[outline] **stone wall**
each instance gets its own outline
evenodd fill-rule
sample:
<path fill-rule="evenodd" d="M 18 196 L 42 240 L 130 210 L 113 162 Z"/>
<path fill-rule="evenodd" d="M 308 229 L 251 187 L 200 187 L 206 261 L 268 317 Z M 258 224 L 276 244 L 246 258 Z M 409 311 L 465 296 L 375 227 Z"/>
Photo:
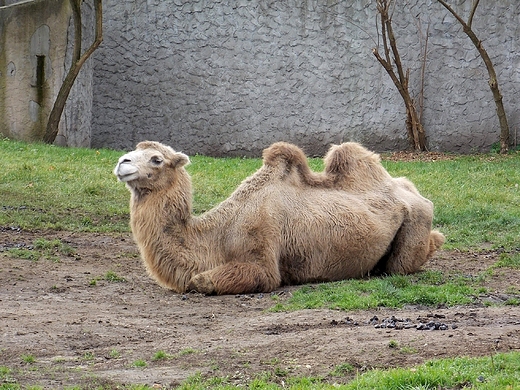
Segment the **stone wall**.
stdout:
<path fill-rule="evenodd" d="M 82 69 L 66 106 L 57 144 L 130 149 L 143 139 L 159 140 L 191 154 L 259 156 L 262 149 L 277 140 L 296 142 L 310 154 L 322 155 L 330 143 L 354 140 L 378 151 L 399 150 L 408 147 L 403 102 L 389 77 L 371 54 L 377 41 L 375 0 L 307 0 L 303 1 L 245 0 L 104 0 L 104 42 Z M 459 152 L 486 151 L 499 139 L 499 125 L 483 62 L 455 19 L 435 1 L 399 0 L 394 15 L 394 25 L 403 62 L 410 68 L 412 90 L 416 97 L 422 89 L 424 93 L 423 120 L 430 150 Z M 39 139 L 58 90 L 70 62 L 73 34 L 68 0 L 3 0 L 0 11 L 0 133 L 14 138 Z M 474 21 L 474 28 L 495 63 L 514 143 L 520 120 L 517 108 L 520 98 L 520 1 L 498 0 L 491 4 L 481 3 Z M 91 42 L 93 33 L 93 10 L 88 0 L 82 6 L 86 14 L 84 48 Z M 472 0 L 453 0 L 454 7 L 467 18 Z M 424 88 L 421 82 L 422 52 L 428 30 L 428 53 L 425 64 Z"/>
<path fill-rule="evenodd" d="M 60 87 L 70 64 L 70 58 L 73 46 L 72 20 L 69 0 L 42 0 L 17 2 L 12 0 L 0 8 L 0 133 L 8 137 L 30 141 L 41 140 L 44 134 L 49 115 Z M 55 143 L 71 146 L 90 146 L 92 99 L 92 61 L 87 61 L 79 75 L 69 97 L 59 127 L 59 133 Z M 82 6 L 85 10 L 85 21 L 89 26 L 85 31 L 85 44 L 92 36 L 92 12 L 88 2 Z"/>
<path fill-rule="evenodd" d="M 259 155 L 262 148 L 277 140 L 293 141 L 312 154 L 322 154 L 330 144 L 353 139 L 379 151 L 407 148 L 404 105 L 388 75 L 376 61 L 371 51 L 377 42 L 375 1 L 371 0 L 310 0 L 304 1 L 236 0 L 231 2 L 215 0 L 107 0 L 105 4 L 105 41 L 96 54 L 92 145 L 129 149 L 143 139 L 161 140 L 184 152 L 214 155 Z M 394 26 L 404 63 L 411 68 L 411 88 L 417 96 L 420 90 L 421 46 L 428 26 L 429 35 L 424 84 L 424 123 L 430 149 L 457 152 L 486 151 L 499 139 L 499 125 L 483 62 L 455 19 L 435 1 L 399 1 L 394 16 Z M 520 5 L 516 0 L 498 0 L 491 3 L 481 3 L 474 21 L 474 27 L 495 63 L 513 136 L 519 124 L 518 114 L 520 67 Z M 472 0 L 453 1 L 457 10 L 467 17 Z"/>

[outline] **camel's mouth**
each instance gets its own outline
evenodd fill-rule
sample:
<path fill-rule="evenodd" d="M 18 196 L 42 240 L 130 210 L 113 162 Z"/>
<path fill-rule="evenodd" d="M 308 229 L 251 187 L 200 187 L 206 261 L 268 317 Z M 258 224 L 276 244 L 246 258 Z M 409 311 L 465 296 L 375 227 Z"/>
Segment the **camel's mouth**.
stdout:
<path fill-rule="evenodd" d="M 123 162 L 119 163 L 118 163 L 114 170 L 114 173 L 117 177 L 119 181 L 124 182 L 128 182 L 134 180 L 138 178 L 138 169 L 133 165 L 128 163 Z"/>

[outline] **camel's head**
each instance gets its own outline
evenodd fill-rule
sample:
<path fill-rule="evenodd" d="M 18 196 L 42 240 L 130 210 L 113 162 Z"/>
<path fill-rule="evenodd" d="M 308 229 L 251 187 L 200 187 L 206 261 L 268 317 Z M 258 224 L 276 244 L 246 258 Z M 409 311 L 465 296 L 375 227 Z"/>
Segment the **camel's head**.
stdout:
<path fill-rule="evenodd" d="M 129 188 L 137 191 L 142 190 L 150 191 L 160 189 L 174 182 L 176 174 L 180 168 L 189 163 L 189 159 L 187 155 L 175 151 L 170 147 L 154 141 L 146 141 L 138 144 L 135 150 L 120 157 L 114 171 L 114 173 L 120 181 L 125 182 Z"/>

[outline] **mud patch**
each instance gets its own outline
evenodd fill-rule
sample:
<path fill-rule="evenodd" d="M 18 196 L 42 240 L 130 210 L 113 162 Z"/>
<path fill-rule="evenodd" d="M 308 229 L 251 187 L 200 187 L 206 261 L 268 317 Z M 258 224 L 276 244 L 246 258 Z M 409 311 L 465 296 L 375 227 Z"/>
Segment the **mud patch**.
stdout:
<path fill-rule="evenodd" d="M 260 373 L 269 372 L 282 377 L 292 375 L 319 376 L 336 383 L 349 380 L 349 373 L 337 378 L 334 368 L 347 362 L 359 372 L 374 367 L 412 366 L 433 358 L 459 356 L 479 356 L 520 349 L 520 308 L 516 306 L 492 306 L 511 298 L 507 288 L 520 285 L 520 273 L 512 270 L 498 270 L 486 279 L 485 286 L 490 293 L 477 298 L 481 304 L 449 308 L 408 307 L 401 310 L 384 309 L 363 311 L 305 310 L 287 313 L 273 313 L 266 310 L 277 302 L 287 300 L 296 287 L 285 288 L 276 292 L 276 301 L 268 294 L 208 297 L 197 294 L 176 294 L 158 287 L 146 274 L 130 235 L 85 234 L 62 232 L 27 232 L 17 229 L 4 228 L 0 235 L 0 331 L 2 338 L 0 353 L 1 365 L 11 367 L 13 380 L 23 386 L 32 385 L 54 388 L 85 384 L 109 387 L 118 384 L 145 384 L 166 387 L 176 385 L 197 372 L 213 376 L 228 376 L 235 383 L 245 383 Z M 490 251 L 478 253 L 440 252 L 426 267 L 435 270 L 456 269 L 466 275 L 475 277 L 497 261 L 499 253 Z M 7 255 L 10 248 L 31 249 L 36 239 L 59 240 L 73 248 L 73 253 L 35 260 L 16 258 Z M 23 360 L 28 355 L 34 356 L 34 364 Z M 159 350 L 166 355 L 157 359 Z"/>

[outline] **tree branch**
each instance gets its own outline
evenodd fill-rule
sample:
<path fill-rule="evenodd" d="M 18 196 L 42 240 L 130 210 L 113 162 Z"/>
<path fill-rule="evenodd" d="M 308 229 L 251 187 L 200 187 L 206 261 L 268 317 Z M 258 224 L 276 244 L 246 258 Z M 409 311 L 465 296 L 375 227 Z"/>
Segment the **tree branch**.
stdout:
<path fill-rule="evenodd" d="M 79 60 L 81 55 L 82 35 L 82 29 L 81 6 L 81 0 L 70 0 L 71 7 L 73 12 L 74 28 L 74 44 L 72 60 L 73 63 Z"/>
<path fill-rule="evenodd" d="M 457 19 L 462 26 L 464 32 L 470 39 L 479 53 L 487 69 L 489 77 L 488 83 L 493 94 L 501 131 L 500 137 L 501 153 L 507 153 L 509 146 L 509 127 L 507 122 L 507 118 L 503 104 L 502 97 L 499 88 L 496 73 L 492 62 L 487 52 L 471 27 L 472 20 L 480 0 L 474 0 L 469 19 L 467 24 L 444 0 L 436 0 L 442 5 Z"/>
<path fill-rule="evenodd" d="M 463 27 L 467 27 L 467 26 L 464 20 L 453 10 L 449 4 L 448 4 L 443 0 L 436 0 L 440 3 L 456 18 Z"/>
<path fill-rule="evenodd" d="M 467 24 L 469 28 L 471 28 L 473 19 L 475 13 L 480 0 L 475 0 L 472 6 L 472 7 L 469 18 L 468 17 L 468 22 Z"/>
<path fill-rule="evenodd" d="M 47 143 L 54 143 L 59 130 L 58 126 L 67 100 L 73 85 L 83 65 L 90 56 L 99 46 L 103 40 L 102 31 L 102 0 L 94 0 L 95 16 L 96 20 L 95 31 L 95 39 L 87 50 L 78 58 L 73 58 L 71 66 L 61 86 L 50 114 L 43 141 Z M 81 9 L 79 14 L 75 14 L 74 18 L 75 22 L 75 30 L 77 30 L 77 25 L 81 29 Z M 77 46 L 82 47 L 78 43 L 78 35 L 75 35 L 75 40 L 74 57 L 76 56 Z M 81 33 L 79 33 L 79 39 L 81 39 Z M 72 4 L 76 1 L 72 0 Z"/>

